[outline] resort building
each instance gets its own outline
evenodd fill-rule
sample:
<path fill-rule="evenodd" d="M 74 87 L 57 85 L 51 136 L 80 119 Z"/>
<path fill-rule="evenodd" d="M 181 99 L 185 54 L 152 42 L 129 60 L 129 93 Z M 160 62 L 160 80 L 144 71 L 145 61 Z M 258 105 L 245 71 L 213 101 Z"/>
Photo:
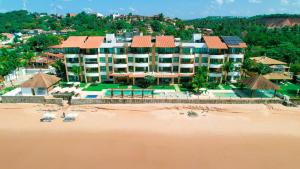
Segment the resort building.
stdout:
<path fill-rule="evenodd" d="M 243 62 L 246 45 L 240 38 L 229 36 L 205 36 L 203 37 L 199 34 L 195 34 L 190 42 L 184 42 L 172 36 L 159 36 L 155 37 L 147 36 L 135 36 L 129 41 L 117 38 L 112 34 L 108 34 L 104 37 L 96 36 L 71 36 L 60 45 L 64 52 L 67 76 L 67 81 L 102 82 L 109 81 L 118 82 L 122 82 L 134 84 L 144 80 L 145 76 L 150 75 L 156 77 L 158 84 L 171 84 L 191 81 L 196 72 L 199 67 L 204 67 L 208 72 L 207 80 L 218 83 L 224 81 L 236 82 L 241 76 L 241 66 Z M 234 69 L 227 73 L 225 78 L 224 65 L 227 62 L 232 62 L 234 65 Z"/>
<path fill-rule="evenodd" d="M 271 70 L 271 73 L 264 75 L 265 78 L 269 80 L 275 81 L 286 80 L 291 80 L 292 78 L 292 76 L 288 69 L 290 69 L 287 63 L 274 59 L 264 56 L 260 57 L 254 57 L 250 59 L 256 63 L 260 63 L 269 66 Z"/>

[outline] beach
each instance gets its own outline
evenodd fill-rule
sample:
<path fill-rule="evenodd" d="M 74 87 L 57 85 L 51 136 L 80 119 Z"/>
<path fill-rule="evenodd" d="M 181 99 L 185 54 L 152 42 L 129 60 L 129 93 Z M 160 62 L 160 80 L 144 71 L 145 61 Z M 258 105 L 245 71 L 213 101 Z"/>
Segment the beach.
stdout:
<path fill-rule="evenodd" d="M 23 104 L 0 104 L 0 168 L 7 169 L 102 169 L 197 169 L 201 168 L 206 169 L 296 169 L 300 169 L 300 108 L 290 108 L 275 104 L 271 105 L 258 104 L 252 105 L 204 105 L 172 104 L 116 105 L 91 105 L 69 106 L 62 107 L 55 105 Z M 51 112 L 57 115 L 57 119 L 50 123 L 43 123 L 39 120 L 45 112 Z M 60 117 L 63 113 L 75 113 L 79 115 L 75 122 L 64 122 Z M 196 112 L 196 116 L 188 116 L 188 111 Z"/>

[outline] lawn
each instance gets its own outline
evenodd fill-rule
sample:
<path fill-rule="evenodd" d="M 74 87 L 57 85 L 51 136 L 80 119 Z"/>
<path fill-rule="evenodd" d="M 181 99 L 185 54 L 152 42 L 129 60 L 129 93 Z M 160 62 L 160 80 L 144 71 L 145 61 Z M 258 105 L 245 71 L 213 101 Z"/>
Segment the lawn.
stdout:
<path fill-rule="evenodd" d="M 7 87 L 5 88 L 0 91 L 0 95 L 4 95 L 6 93 L 11 91 L 15 89 L 15 87 Z"/>
<path fill-rule="evenodd" d="M 279 91 L 281 94 L 289 96 L 293 98 L 299 98 L 299 95 L 297 95 L 297 90 L 300 90 L 300 85 L 291 83 L 290 82 L 286 82 L 288 83 L 282 84 L 280 86 L 281 89 Z"/>
<path fill-rule="evenodd" d="M 222 84 L 218 85 L 216 89 L 225 90 L 232 90 L 234 86 L 233 85 L 229 85 Z"/>

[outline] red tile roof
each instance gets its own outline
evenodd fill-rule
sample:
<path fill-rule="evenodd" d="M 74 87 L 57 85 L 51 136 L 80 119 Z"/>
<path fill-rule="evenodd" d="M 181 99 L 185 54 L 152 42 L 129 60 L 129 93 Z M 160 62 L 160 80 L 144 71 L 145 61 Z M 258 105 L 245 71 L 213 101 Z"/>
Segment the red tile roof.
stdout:
<path fill-rule="evenodd" d="M 100 36 L 91 36 L 90 38 L 89 36 L 85 43 L 80 47 L 83 49 L 90 49 L 99 48 L 102 43 L 103 43 L 104 39 L 104 37 Z"/>
<path fill-rule="evenodd" d="M 221 41 L 221 39 L 217 36 L 205 36 L 203 37 L 205 42 L 208 47 L 208 48 L 213 49 L 228 49 L 227 45 Z"/>
<path fill-rule="evenodd" d="M 3 33 L 1 34 L 9 39 L 11 39 L 15 36 L 13 34 L 9 33 Z"/>
<path fill-rule="evenodd" d="M 67 40 L 63 42 L 62 47 L 65 48 L 80 48 L 85 42 L 87 38 L 87 36 L 70 36 Z"/>
<path fill-rule="evenodd" d="M 141 48 L 145 47 L 149 48 L 152 47 L 151 36 L 134 36 L 133 39 L 131 46 L 131 47 L 136 48 Z"/>
<path fill-rule="evenodd" d="M 175 46 L 175 40 L 173 36 L 157 36 L 156 39 L 156 47 L 161 48 L 174 48 Z"/>

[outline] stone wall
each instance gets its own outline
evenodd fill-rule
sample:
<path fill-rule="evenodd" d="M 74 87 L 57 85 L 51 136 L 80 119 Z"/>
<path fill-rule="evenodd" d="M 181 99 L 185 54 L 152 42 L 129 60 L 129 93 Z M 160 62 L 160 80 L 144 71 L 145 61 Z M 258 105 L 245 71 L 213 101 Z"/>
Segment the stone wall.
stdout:
<path fill-rule="evenodd" d="M 300 105 L 300 99 L 291 99 L 289 100 L 295 104 Z"/>
<path fill-rule="evenodd" d="M 2 100 L 2 103 L 30 103 L 47 104 L 52 104 L 63 105 L 63 99 L 59 98 L 46 98 L 43 96 L 1 96 Z"/>
<path fill-rule="evenodd" d="M 71 105 L 95 104 L 159 104 L 163 103 L 178 104 L 280 104 L 283 102 L 279 99 L 72 99 L 71 101 Z"/>

